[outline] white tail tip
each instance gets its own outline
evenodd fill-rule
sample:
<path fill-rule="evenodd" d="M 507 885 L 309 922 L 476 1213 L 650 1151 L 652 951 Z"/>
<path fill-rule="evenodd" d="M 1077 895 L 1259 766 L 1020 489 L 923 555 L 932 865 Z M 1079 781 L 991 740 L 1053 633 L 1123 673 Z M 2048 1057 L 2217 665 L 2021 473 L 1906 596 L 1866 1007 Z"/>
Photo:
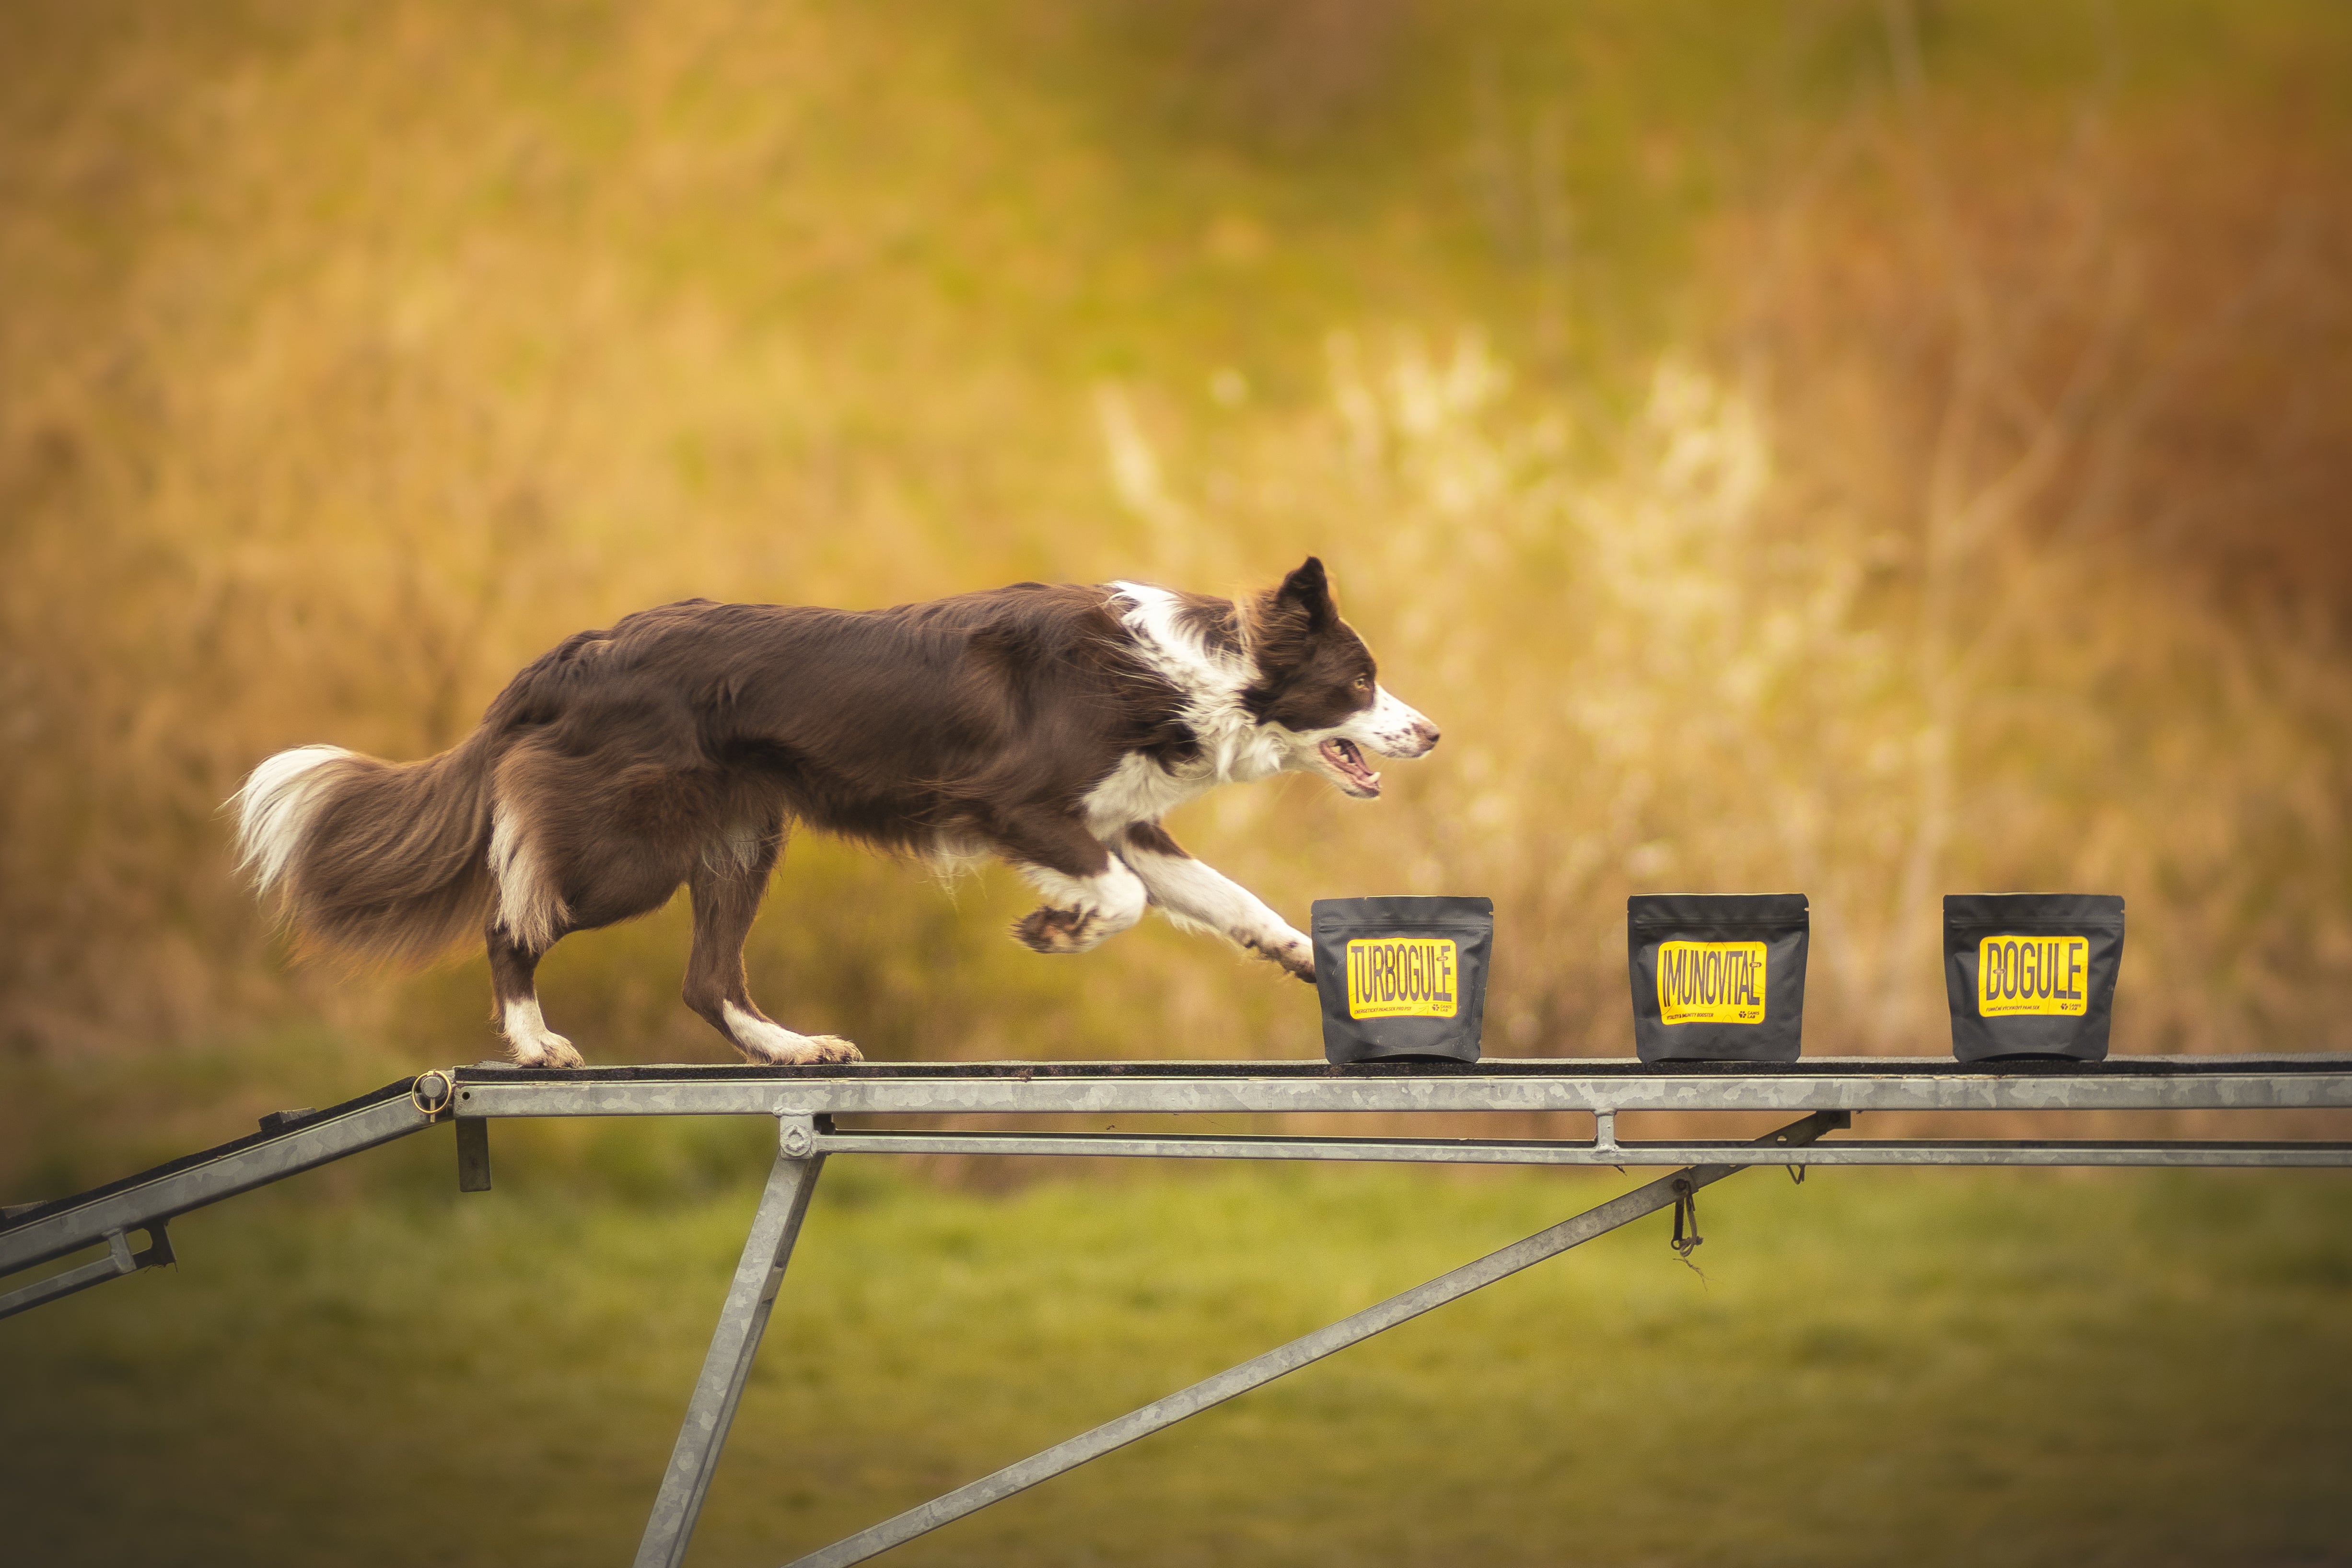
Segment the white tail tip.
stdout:
<path fill-rule="evenodd" d="M 267 893 L 279 882 L 299 848 L 312 816 L 334 780 L 328 765 L 358 755 L 338 746 L 314 745 L 279 752 L 256 768 L 228 803 L 238 812 L 239 870 L 250 871 L 257 892 Z"/>

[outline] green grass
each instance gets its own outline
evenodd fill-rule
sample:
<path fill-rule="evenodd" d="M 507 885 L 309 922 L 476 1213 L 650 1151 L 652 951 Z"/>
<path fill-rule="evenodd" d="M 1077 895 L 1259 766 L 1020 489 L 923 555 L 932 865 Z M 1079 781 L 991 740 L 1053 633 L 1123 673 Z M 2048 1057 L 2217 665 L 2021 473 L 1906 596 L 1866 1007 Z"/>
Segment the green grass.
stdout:
<path fill-rule="evenodd" d="M 2343 1475 L 2352 1441 L 2352 1194 L 2336 1175 L 1905 1173 L 1822 1173 L 1800 1190 L 1762 1171 L 1708 1192 L 1702 1278 L 1675 1262 L 1656 1217 L 907 1548 L 893 1562 L 921 1563 L 2315 1563 L 2347 1561 Z M 576 1563 L 625 1561 L 632 1551 L 753 1200 L 750 1186 L 669 1199 L 568 1190 L 559 1139 L 501 1126 L 497 1193 L 449 1192 L 446 1134 L 373 1155 L 370 1202 L 330 1195 L 314 1180 L 189 1218 L 175 1232 L 184 1261 L 0 1324 L 0 1520 L 20 1562 Z M 1383 1170 L 1098 1170 L 995 1196 L 940 1191 L 866 1158 L 829 1167 L 704 1517 L 696 1563 L 776 1563 L 1576 1211 L 1631 1184 L 1613 1173 L 1449 1176 Z M 600 1130 L 607 1162 L 634 1141 L 654 1168 L 669 1131 Z"/>

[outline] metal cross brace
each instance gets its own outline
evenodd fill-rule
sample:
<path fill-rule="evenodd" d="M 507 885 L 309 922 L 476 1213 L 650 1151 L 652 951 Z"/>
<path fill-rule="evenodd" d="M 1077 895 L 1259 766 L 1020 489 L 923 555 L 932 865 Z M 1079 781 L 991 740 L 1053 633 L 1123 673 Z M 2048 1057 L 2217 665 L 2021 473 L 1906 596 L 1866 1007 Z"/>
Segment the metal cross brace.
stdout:
<path fill-rule="evenodd" d="M 1706 1163 L 1675 1172 L 1549 1228 L 798 1559 L 789 1568 L 839 1568 L 859 1563 L 1601 1235 L 1667 1207 L 1745 1166 Z M 781 1114 L 780 1149 L 635 1561 L 636 1568 L 677 1568 L 681 1563 L 824 1160 L 828 1138 L 807 1114 Z M 1775 1145 L 1808 1143 L 1851 1123 L 1849 1113 L 1817 1112 L 1756 1142 Z"/>

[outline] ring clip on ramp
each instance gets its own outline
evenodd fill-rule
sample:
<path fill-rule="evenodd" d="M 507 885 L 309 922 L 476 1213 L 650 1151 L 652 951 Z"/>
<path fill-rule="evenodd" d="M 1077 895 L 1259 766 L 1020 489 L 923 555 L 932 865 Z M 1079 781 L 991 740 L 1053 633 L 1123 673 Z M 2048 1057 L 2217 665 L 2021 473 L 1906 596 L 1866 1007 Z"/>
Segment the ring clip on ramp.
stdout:
<path fill-rule="evenodd" d="M 1756 1165 L 2137 1166 L 2306 1167 L 2352 1166 L 2352 1143 L 2314 1141 L 1818 1139 L 1864 1112 L 2273 1111 L 2352 1109 L 2352 1057 L 2300 1053 L 1958 1064 L 1945 1057 L 1820 1059 L 1769 1064 L 1538 1059 L 1334 1067 L 1318 1062 L 869 1063 L 803 1068 L 659 1066 L 553 1071 L 496 1064 L 430 1071 L 321 1112 L 280 1113 L 257 1134 L 70 1198 L 0 1212 L 0 1277 L 103 1243 L 108 1256 L 0 1298 L 0 1317 L 172 1258 L 164 1224 L 180 1213 L 454 1119 L 461 1190 L 489 1188 L 488 1123 L 504 1116 L 759 1114 L 777 1119 L 778 1152 L 636 1558 L 639 1568 L 672 1568 L 682 1560 L 824 1162 L 830 1155 L 894 1153 L 1685 1166 L 1591 1210 L 798 1560 L 827 1568 L 859 1562 L 1612 1229 L 1670 1207 L 1686 1214 L 1697 1189 Z M 1593 1138 L 1543 1140 L 835 1129 L 834 1115 L 1539 1112 L 1590 1113 Z M 1625 1112 L 1776 1112 L 1802 1119 L 1759 1140 L 1621 1141 L 1615 1118 Z M 144 1230 L 151 1245 L 134 1253 L 129 1235 Z"/>

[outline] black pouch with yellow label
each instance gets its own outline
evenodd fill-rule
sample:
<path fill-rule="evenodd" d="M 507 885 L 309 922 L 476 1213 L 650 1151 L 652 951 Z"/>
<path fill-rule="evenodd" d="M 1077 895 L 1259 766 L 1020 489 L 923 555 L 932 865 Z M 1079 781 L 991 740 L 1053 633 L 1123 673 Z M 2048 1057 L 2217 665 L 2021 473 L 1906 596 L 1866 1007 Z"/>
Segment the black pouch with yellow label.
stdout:
<path fill-rule="evenodd" d="M 1644 1062 L 1684 1061 L 1791 1061 L 1800 1057 L 1810 917 L 1806 894 L 1640 894 L 1628 899 L 1628 949 L 1636 1052 Z"/>
<path fill-rule="evenodd" d="M 2121 896 L 2072 894 L 1948 894 L 1945 900 L 1945 962 L 1954 1054 L 1962 1062 L 2012 1057 L 2049 1057 L 2096 1061 L 2105 1059 L 2125 931 L 2125 904 Z"/>
<path fill-rule="evenodd" d="M 1336 1064 L 1420 1057 L 1477 1061 L 1493 931 L 1492 901 L 1484 897 L 1396 896 L 1315 901 L 1311 928 L 1327 1059 Z"/>

